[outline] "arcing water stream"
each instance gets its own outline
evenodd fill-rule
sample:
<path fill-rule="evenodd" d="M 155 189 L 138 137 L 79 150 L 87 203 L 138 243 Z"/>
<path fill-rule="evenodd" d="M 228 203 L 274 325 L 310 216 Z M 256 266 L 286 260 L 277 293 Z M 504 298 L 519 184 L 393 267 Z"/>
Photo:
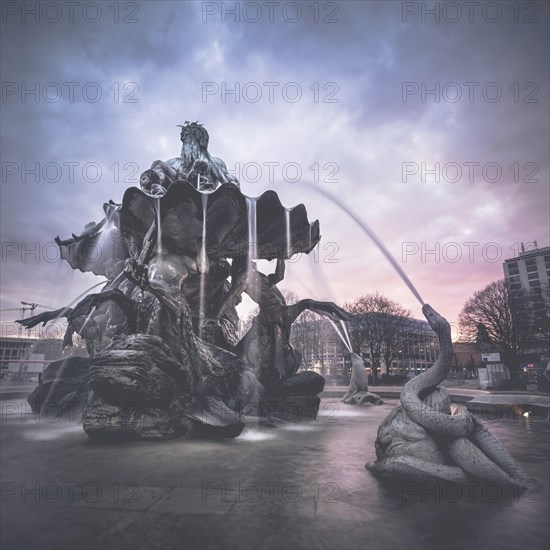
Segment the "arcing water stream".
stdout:
<path fill-rule="evenodd" d="M 301 185 L 305 186 L 329 199 L 351 217 L 371 239 L 379 249 L 411 291 L 420 304 L 424 306 L 424 302 L 419 293 L 394 257 L 377 235 L 357 214 L 335 195 L 318 186 L 308 182 L 302 182 Z"/>

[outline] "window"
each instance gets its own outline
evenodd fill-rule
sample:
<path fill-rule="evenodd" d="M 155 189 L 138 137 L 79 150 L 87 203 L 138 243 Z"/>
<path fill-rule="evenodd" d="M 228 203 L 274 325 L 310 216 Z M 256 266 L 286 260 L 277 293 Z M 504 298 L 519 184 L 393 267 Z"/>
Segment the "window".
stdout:
<path fill-rule="evenodd" d="M 529 273 L 538 271 L 538 268 L 536 264 L 532 265 L 528 265 L 526 269 L 527 272 Z"/>
<path fill-rule="evenodd" d="M 534 272 L 536 273 L 529 273 L 528 276 L 528 280 L 539 280 L 539 277 L 538 272 Z"/>
<path fill-rule="evenodd" d="M 517 263 L 516 262 L 508 264 L 508 270 L 510 274 L 515 274 L 519 273 L 519 268 Z"/>

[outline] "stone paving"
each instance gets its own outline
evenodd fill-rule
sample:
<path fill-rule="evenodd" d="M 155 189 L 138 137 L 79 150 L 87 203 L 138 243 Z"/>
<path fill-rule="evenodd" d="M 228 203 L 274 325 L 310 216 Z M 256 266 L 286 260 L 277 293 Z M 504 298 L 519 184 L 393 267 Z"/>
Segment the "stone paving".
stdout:
<path fill-rule="evenodd" d="M 323 398 L 319 420 L 300 424 L 290 421 L 272 429 L 249 425 L 238 439 L 211 441 L 182 439 L 159 442 L 136 442 L 101 445 L 90 443 L 79 424 L 13 413 L 18 409 L 29 412 L 23 401 L 8 401 L 11 413 L 1 418 L 2 464 L 1 546 L 3 550 L 164 548 L 193 549 L 376 549 L 471 549 L 484 548 L 544 550 L 549 541 L 549 424 L 545 419 L 518 417 L 486 422 L 537 482 L 526 494 L 518 495 L 487 485 L 457 493 L 457 486 L 430 487 L 407 484 L 388 490 L 364 469 L 365 462 L 375 459 L 374 444 L 377 427 L 398 401 L 389 399 L 383 406 L 357 407 L 342 405 L 337 399 Z"/>

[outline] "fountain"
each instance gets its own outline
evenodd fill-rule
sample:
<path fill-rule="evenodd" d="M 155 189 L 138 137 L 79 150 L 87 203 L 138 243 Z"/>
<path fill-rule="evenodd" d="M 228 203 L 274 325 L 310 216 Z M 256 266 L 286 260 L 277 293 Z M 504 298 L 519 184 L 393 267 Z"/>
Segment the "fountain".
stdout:
<path fill-rule="evenodd" d="M 285 261 L 298 253 L 309 253 L 319 242 L 319 222 L 309 223 L 304 205 L 284 208 L 274 190 L 257 197 L 246 197 L 222 161 L 208 153 L 208 133 L 201 124 L 187 122 L 181 126 L 181 156 L 165 161 L 156 160 L 140 177 L 140 188 L 130 187 L 125 191 L 121 204 L 110 201 L 104 205 L 105 218 L 98 223 L 89 223 L 81 234 L 65 240 L 56 239 L 62 257 L 74 269 L 107 277 L 102 291 L 85 296 L 74 306 L 19 321 L 28 328 L 65 315 L 69 325 L 63 344 L 71 346 L 74 332 L 84 338 L 89 357 L 70 357 L 51 364 L 29 401 L 34 411 L 41 411 L 51 403 L 75 406 L 81 411 L 84 431 L 93 439 L 123 438 L 158 439 L 193 433 L 211 437 L 236 437 L 244 427 L 243 417 L 279 417 L 290 404 L 304 418 L 316 418 L 325 378 L 314 372 L 298 372 L 302 358 L 289 343 L 292 322 L 307 308 L 328 316 L 335 323 L 347 319 L 347 314 L 333 303 L 304 300 L 289 306 L 276 285 L 284 278 Z M 245 292 L 258 304 L 260 310 L 249 331 L 238 339 L 239 318 L 235 307 Z M 276 260 L 276 272 L 266 275 L 257 269 L 256 260 Z"/>
<path fill-rule="evenodd" d="M 64 343 L 70 347 L 75 331 L 85 340 L 89 357 L 71 357 L 48 365 L 42 383 L 28 398 L 34 412 L 40 412 L 50 404 L 77 406 L 82 413 L 83 427 L 90 438 L 105 440 L 110 438 L 161 439 L 193 433 L 208 437 L 236 437 L 242 432 L 245 418 L 283 417 L 288 406 L 302 418 L 316 418 L 325 379 L 314 371 L 299 371 L 302 357 L 290 344 L 291 326 L 305 309 L 327 316 L 352 358 L 352 381 L 343 401 L 357 405 L 383 402 L 378 395 L 369 392 L 366 373 L 360 357 L 353 353 L 345 322 L 349 315 L 333 303 L 306 299 L 289 306 L 277 286 L 284 278 L 286 261 L 299 252 L 309 254 L 319 243 L 319 222 L 309 223 L 304 205 L 284 208 L 274 190 L 253 198 L 244 195 L 222 160 L 208 154 L 208 133 L 200 124 L 186 122 L 181 129 L 182 155 L 166 162 L 157 160 L 140 178 L 141 188 L 127 188 L 120 205 L 111 201 L 103 206 L 106 216 L 101 222 L 87 224 L 83 233 L 66 240 L 56 239 L 62 256 L 73 268 L 107 278 L 103 291 L 86 296 L 73 306 L 18 321 L 28 328 L 65 315 L 69 324 Z M 375 232 L 339 199 L 326 191 L 310 186 L 344 210 L 378 246 L 420 303 L 430 325 L 439 337 L 440 353 L 435 365 L 406 384 L 400 395 L 401 404 L 381 423 L 376 441 L 376 461 L 366 467 L 379 478 L 467 483 L 475 479 L 527 488 L 529 476 L 481 421 L 462 408 L 451 409 L 448 392 L 439 385 L 448 373 L 453 355 L 449 323 L 427 304 Z M 247 333 L 239 339 L 237 306 L 245 292 L 260 308 Z M 267 275 L 258 270 L 256 260 L 277 260 L 274 272 Z"/>

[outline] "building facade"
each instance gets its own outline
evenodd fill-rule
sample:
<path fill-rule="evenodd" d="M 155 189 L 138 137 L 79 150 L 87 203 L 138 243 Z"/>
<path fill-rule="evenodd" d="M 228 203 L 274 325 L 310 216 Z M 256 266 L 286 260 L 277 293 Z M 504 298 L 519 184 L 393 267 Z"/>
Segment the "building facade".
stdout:
<path fill-rule="evenodd" d="M 344 357 L 348 351 L 345 347 L 329 321 L 325 319 L 298 322 L 293 325 L 291 333 L 291 343 L 296 350 L 302 354 L 301 370 L 313 370 L 325 377 L 327 385 L 349 384 L 349 378 L 346 370 Z"/>
<path fill-rule="evenodd" d="M 302 355 L 302 369 L 313 370 L 325 377 L 328 385 L 332 384 L 345 385 L 349 384 L 349 366 L 346 362 L 347 350 L 331 323 L 326 319 L 320 319 L 312 321 L 299 322 L 292 326 L 291 343 Z M 429 368 L 435 363 L 439 349 L 438 337 L 425 320 L 407 319 L 396 341 L 397 355 L 390 366 L 390 374 L 412 377 Z M 367 373 L 371 370 L 369 350 L 364 348 L 361 353 L 367 368 Z M 386 372 L 383 362 L 379 371 L 380 375 Z M 353 321 L 349 328 L 352 330 Z"/>
<path fill-rule="evenodd" d="M 463 378 L 477 378 L 478 374 L 478 369 L 486 367 L 486 363 L 483 359 L 481 350 L 478 344 L 474 342 L 453 342 L 453 362 L 451 368 L 457 375 L 462 375 Z"/>
<path fill-rule="evenodd" d="M 50 362 L 61 358 L 63 349 L 62 346 L 63 341 L 59 339 L 47 339 L 4 337 L 0 337 L 0 372 L 3 378 L 9 377 L 15 380 L 18 379 L 22 381 L 26 380 L 41 373 Z"/>
<path fill-rule="evenodd" d="M 522 243 L 522 251 L 518 257 L 507 259 L 503 265 L 505 279 L 511 297 L 528 296 L 536 322 L 544 324 L 546 318 L 548 305 L 546 302 L 548 289 L 550 285 L 550 247 L 540 248 L 536 247 L 527 251 Z"/>
<path fill-rule="evenodd" d="M 431 328 L 427 321 L 415 319 L 408 319 L 403 331 L 402 338 L 400 338 L 401 345 L 398 352 L 398 357 L 392 363 L 390 370 L 392 374 L 396 374 L 405 375 L 410 378 L 424 371 L 432 366 L 436 360 L 439 350 L 439 342 L 436 334 Z"/>
<path fill-rule="evenodd" d="M 538 363 L 539 369 L 550 360 L 550 324 L 550 246 L 539 249 L 536 242 L 527 248 L 522 242 L 521 247 L 522 252 L 516 257 L 505 260 L 503 266 L 505 281 L 512 299 L 527 301 L 533 321 L 533 335 L 528 342 L 524 354 L 524 359 L 526 364 Z"/>

